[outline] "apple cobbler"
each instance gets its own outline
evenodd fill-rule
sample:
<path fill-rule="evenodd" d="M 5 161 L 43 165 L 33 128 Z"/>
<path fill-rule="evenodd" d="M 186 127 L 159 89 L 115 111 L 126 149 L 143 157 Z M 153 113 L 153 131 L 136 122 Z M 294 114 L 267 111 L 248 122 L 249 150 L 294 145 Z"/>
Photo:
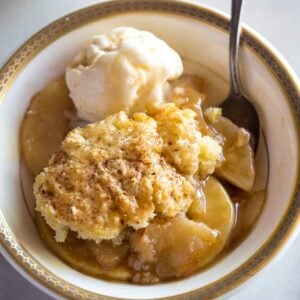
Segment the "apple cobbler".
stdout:
<path fill-rule="evenodd" d="M 195 75 L 183 74 L 180 57 L 163 42 L 151 34 L 127 28 L 119 28 L 93 39 L 67 68 L 67 83 L 63 77 L 52 82 L 33 98 L 23 122 L 21 136 L 23 157 L 29 170 L 35 175 L 34 190 L 36 201 L 36 223 L 40 236 L 48 248 L 72 267 L 87 274 L 101 278 L 123 280 L 145 285 L 187 276 L 214 262 L 238 243 L 252 228 L 260 213 L 264 200 L 264 191 L 253 192 L 255 174 L 253 153 L 249 141 L 249 133 L 222 116 L 221 108 L 208 106 L 202 89 L 206 82 Z M 105 90 L 112 70 L 122 75 L 122 91 Z M 124 88 L 129 89 L 131 83 L 134 87 L 130 104 L 126 104 Z M 170 54 L 168 62 L 156 57 L 157 61 L 149 60 L 156 50 L 166 57 Z M 112 102 L 117 92 L 118 98 L 117 104 L 110 107 L 108 100 Z M 77 85 L 87 81 L 92 92 L 84 89 L 86 85 Z M 84 125 L 77 117 L 86 116 Z M 172 58 L 177 63 L 171 71 Z M 155 85 L 157 77 L 162 79 L 159 85 Z M 106 103 L 101 109 L 101 100 Z M 143 98 L 148 102 L 141 105 Z"/>

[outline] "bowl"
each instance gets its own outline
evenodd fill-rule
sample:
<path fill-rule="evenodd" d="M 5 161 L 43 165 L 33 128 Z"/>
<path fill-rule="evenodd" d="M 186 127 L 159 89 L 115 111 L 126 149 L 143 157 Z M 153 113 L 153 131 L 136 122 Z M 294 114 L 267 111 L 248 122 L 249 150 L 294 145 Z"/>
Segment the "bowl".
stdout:
<path fill-rule="evenodd" d="M 1 149 L 0 162 L 2 187 L 0 191 L 0 234 L 1 252 L 16 269 L 32 283 L 54 297 L 64 297 L 80 299 L 208 299 L 234 292 L 251 278 L 255 279 L 260 271 L 281 255 L 295 237 L 299 229 L 300 200 L 299 179 L 299 133 L 297 125 L 300 119 L 299 82 L 291 68 L 276 50 L 264 39 L 248 27 L 243 26 L 241 54 L 241 69 L 243 85 L 247 94 L 259 111 L 262 127 L 262 140 L 257 161 L 259 177 L 267 179 L 256 184 L 267 185 L 267 199 L 260 218 L 248 237 L 235 249 L 212 266 L 187 278 L 172 282 L 148 286 L 139 286 L 126 283 L 110 282 L 90 277 L 72 269 L 46 249 L 37 233 L 32 216 L 33 201 L 29 176 L 22 172 L 19 139 L 19 132 L 22 119 L 32 96 L 40 90 L 51 80 L 63 74 L 66 64 L 72 59 L 83 43 L 93 35 L 101 33 L 118 26 L 130 26 L 150 31 L 163 39 L 183 57 L 187 68 L 205 79 L 207 83 L 206 93 L 212 104 L 217 104 L 226 97 L 229 90 L 228 61 L 228 37 L 229 21 L 228 17 L 214 10 L 184 1 L 154 0 L 124 0 L 103 3 L 80 10 L 61 18 L 44 28 L 25 43 L 8 61 L 0 73 L 0 141 Z"/>

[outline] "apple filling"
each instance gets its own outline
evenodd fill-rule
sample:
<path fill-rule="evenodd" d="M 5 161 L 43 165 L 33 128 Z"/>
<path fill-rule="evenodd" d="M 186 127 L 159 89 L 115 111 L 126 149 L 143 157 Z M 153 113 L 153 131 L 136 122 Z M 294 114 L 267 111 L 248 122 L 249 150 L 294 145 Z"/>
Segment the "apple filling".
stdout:
<path fill-rule="evenodd" d="M 68 264 L 77 270 L 96 277 L 147 284 L 184 277 L 189 275 L 214 262 L 245 237 L 257 220 L 264 202 L 264 191 L 252 193 L 255 176 L 253 153 L 249 143 L 249 133 L 222 116 L 219 108 L 202 108 L 206 98 L 201 92 L 203 81 L 196 76 L 184 74 L 169 87 L 168 97 L 169 103 L 160 105 L 150 110 L 129 115 L 122 111 L 101 121 L 76 128 L 76 115 L 63 78 L 49 84 L 33 98 L 24 119 L 21 134 L 22 152 L 28 168 L 36 177 L 34 188 L 37 206 L 36 223 L 39 234 L 47 247 Z"/>

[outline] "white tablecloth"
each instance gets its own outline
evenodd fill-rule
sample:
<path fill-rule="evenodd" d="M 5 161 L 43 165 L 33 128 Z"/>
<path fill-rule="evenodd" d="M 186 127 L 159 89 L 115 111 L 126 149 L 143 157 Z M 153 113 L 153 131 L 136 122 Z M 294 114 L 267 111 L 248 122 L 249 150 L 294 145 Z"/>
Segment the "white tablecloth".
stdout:
<path fill-rule="evenodd" d="M 101 1 L 89 0 L 0 0 L 0 66 L 4 63 L 15 50 L 30 36 L 53 20 L 74 10 Z M 267 38 L 285 57 L 299 76 L 300 72 L 300 1 L 296 0 L 285 1 L 281 0 L 244 0 L 243 20 Z M 263 272 L 258 280 L 231 298 L 235 300 L 258 300 L 263 299 L 282 300 L 300 300 L 300 239 L 298 238 L 280 261 Z M 41 300 L 50 298 L 25 281 L 0 255 L 0 299 L 12 299 Z M 230 10 L 230 0 L 201 0 L 200 2 L 227 12 Z"/>

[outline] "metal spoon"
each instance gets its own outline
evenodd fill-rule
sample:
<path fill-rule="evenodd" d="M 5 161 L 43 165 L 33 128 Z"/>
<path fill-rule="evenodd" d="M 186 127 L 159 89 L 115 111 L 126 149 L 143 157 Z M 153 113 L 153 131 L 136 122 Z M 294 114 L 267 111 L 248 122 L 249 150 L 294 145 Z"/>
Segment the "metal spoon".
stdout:
<path fill-rule="evenodd" d="M 251 134 L 250 143 L 255 155 L 258 146 L 260 127 L 258 114 L 255 108 L 246 97 L 243 91 L 241 84 L 238 65 L 239 57 L 240 24 L 240 16 L 242 4 L 242 0 L 232 0 L 231 9 L 230 36 L 229 55 L 231 89 L 230 94 L 226 100 L 220 104 L 223 116 L 228 118 L 235 124 L 248 130 Z"/>

